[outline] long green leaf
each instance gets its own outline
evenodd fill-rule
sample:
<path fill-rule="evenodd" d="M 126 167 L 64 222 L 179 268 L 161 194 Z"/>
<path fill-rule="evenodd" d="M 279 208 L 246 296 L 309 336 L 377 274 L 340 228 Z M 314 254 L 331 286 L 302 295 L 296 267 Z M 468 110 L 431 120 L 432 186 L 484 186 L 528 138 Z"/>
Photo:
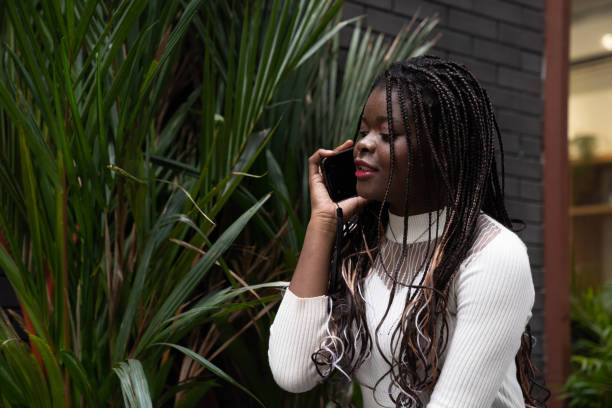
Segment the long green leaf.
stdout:
<path fill-rule="evenodd" d="M 256 400 L 259 405 L 263 407 L 263 403 L 251 392 L 232 378 L 222 370 L 212 363 L 193 351 L 182 346 L 174 344 L 166 343 L 159 343 L 156 345 L 162 345 L 174 348 L 180 351 L 184 354 L 205 367 L 209 370 L 214 374 L 240 389 Z"/>
<path fill-rule="evenodd" d="M 69 399 L 69 395 L 64 395 L 64 380 L 56 358 L 49 346 L 43 339 L 37 336 L 30 334 L 30 339 L 40 353 L 45 368 L 46 376 L 51 394 L 52 406 L 57 407 L 65 406 L 66 402 L 65 397 Z"/>
<path fill-rule="evenodd" d="M 288 282 L 271 282 L 241 287 L 233 290 L 228 288 L 209 294 L 202 299 L 193 307 L 187 311 L 172 317 L 165 322 L 171 324 L 155 338 L 159 341 L 175 331 L 180 330 L 187 326 L 191 325 L 202 317 L 208 315 L 224 306 L 225 303 L 238 296 L 248 291 L 248 292 L 263 288 L 283 288 L 288 286 Z"/>
<path fill-rule="evenodd" d="M 129 359 L 127 363 L 123 362 L 119 363 L 118 367 L 113 368 L 120 380 L 123 397 L 126 408 L 153 408 L 146 376 L 141 363 L 135 359 Z"/>
<path fill-rule="evenodd" d="M 268 194 L 237 219 L 217 240 L 207 252 L 175 287 L 162 304 L 152 319 L 135 351 L 134 355 L 137 355 L 150 345 L 149 343 L 155 334 L 162 329 L 165 321 L 174 314 L 215 262 L 230 246 L 242 230 L 246 224 L 268 199 L 271 196 Z"/>

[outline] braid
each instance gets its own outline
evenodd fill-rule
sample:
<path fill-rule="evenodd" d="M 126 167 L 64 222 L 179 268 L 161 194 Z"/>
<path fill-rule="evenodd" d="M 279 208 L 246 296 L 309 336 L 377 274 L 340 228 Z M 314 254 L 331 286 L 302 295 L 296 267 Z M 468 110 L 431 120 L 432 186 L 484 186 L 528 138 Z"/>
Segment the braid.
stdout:
<path fill-rule="evenodd" d="M 423 407 L 420 397 L 422 391 L 432 391 L 440 372 L 440 357 L 446 350 L 449 338 L 448 305 L 449 293 L 460 266 L 475 242 L 478 216 L 483 211 L 508 228 L 513 228 L 504 203 L 504 181 L 503 144 L 491 101 L 474 76 L 463 66 L 431 56 L 422 56 L 391 65 L 372 87 L 384 86 L 389 134 L 390 170 L 382 202 L 370 202 L 347 222 L 342 241 L 342 273 L 337 277 L 336 292 L 329 293 L 333 306 L 328 326 L 330 334 L 312 357 L 321 376 L 327 377 L 334 367 L 349 377 L 367 359 L 374 344 L 390 368 L 375 384 L 375 389 L 387 374 L 392 376 L 388 392 L 396 406 Z M 404 228 L 401 254 L 393 270 L 389 272 L 383 262 L 378 263 L 392 282 L 387 308 L 375 330 L 375 343 L 370 336 L 365 313 L 364 282 L 374 264 L 388 221 L 388 201 L 396 162 L 392 94 L 397 94 L 401 119 L 405 129 L 408 154 L 407 177 L 404 181 L 404 214 L 408 213 L 413 177 L 427 175 L 428 169 L 433 169 L 440 190 L 426 189 L 429 201 L 448 203 L 446 218 L 442 235 L 433 237 L 430 227 L 425 256 L 417 271 L 424 271 L 418 280 L 407 285 L 410 289 L 406 297 L 403 313 L 391 336 L 391 360 L 387 358 L 378 341 L 378 334 L 388 314 L 396 292 L 400 268 L 407 256 L 408 217 L 404 217 Z M 532 338 L 527 325 L 516 359 L 517 377 L 522 390 L 525 404 L 542 407 L 549 396 L 548 390 L 535 382 L 537 371 L 531 360 Z M 501 184 L 495 156 L 495 140 L 499 145 L 501 156 Z M 436 225 L 440 222 L 441 210 L 436 210 Z M 400 388 L 396 398 L 392 392 L 394 387 Z M 432 226 L 433 216 L 431 212 L 429 222 Z"/>

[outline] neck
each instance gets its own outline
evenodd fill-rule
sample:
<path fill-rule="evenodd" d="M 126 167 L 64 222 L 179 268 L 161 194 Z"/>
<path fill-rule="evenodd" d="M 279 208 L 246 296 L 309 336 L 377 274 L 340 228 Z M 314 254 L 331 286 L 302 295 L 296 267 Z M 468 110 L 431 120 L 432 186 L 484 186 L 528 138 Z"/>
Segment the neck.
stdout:
<path fill-rule="evenodd" d="M 441 187 L 441 184 L 435 176 L 430 176 L 427 185 L 424 184 L 425 177 L 416 177 L 415 182 L 411 185 L 410 198 L 406 204 L 404 194 L 398 195 L 390 195 L 389 200 L 389 209 L 390 213 L 400 216 L 411 216 L 436 211 L 450 205 L 452 201 Z"/>
<path fill-rule="evenodd" d="M 404 223 L 407 222 L 406 237 L 407 244 L 435 239 L 441 237 L 443 233 L 446 221 L 447 207 L 417 214 L 411 214 L 406 217 L 397 215 L 389 211 L 389 223 L 385 235 L 387 239 L 395 242 L 402 243 L 404 236 Z"/>

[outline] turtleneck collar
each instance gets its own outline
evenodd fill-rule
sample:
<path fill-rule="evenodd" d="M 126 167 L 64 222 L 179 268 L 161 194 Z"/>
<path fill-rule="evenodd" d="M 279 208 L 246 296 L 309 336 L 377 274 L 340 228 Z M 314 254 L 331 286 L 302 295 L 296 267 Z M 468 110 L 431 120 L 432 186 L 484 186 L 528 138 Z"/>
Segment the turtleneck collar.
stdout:
<path fill-rule="evenodd" d="M 436 211 L 408 216 L 407 239 L 407 244 L 418 242 L 427 241 L 429 237 L 430 219 L 431 214 L 431 240 L 442 236 L 446 219 L 446 206 L 440 210 L 438 222 L 436 225 Z M 385 237 L 389 240 L 399 243 L 403 242 L 404 222 L 405 217 L 396 215 L 389 212 L 389 223 L 386 229 Z"/>

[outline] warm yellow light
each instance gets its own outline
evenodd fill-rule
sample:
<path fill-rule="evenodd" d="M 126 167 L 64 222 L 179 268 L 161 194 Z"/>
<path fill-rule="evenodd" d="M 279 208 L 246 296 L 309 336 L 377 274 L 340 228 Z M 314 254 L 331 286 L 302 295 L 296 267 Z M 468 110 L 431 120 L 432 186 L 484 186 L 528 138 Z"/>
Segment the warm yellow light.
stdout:
<path fill-rule="evenodd" d="M 611 33 L 607 33 L 603 35 L 601 39 L 601 42 L 604 48 L 609 51 L 612 51 L 612 35 Z"/>

